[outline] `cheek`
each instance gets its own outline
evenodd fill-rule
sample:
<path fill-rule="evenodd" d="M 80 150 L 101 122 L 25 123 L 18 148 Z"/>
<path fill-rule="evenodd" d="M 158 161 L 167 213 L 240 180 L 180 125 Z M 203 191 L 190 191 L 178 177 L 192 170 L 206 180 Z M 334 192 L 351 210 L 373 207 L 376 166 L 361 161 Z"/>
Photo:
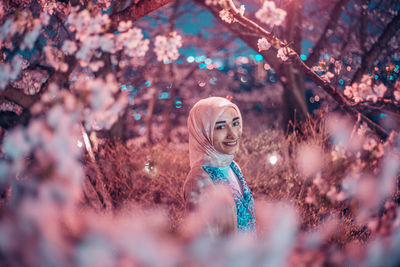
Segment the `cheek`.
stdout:
<path fill-rule="evenodd" d="M 225 131 L 219 130 L 214 130 L 213 139 L 213 143 L 214 145 L 218 143 L 223 140 L 224 140 L 224 134 L 223 132 Z"/>
<path fill-rule="evenodd" d="M 242 127 L 240 126 L 239 128 L 238 126 L 235 132 L 238 137 L 241 137 L 242 135 Z"/>

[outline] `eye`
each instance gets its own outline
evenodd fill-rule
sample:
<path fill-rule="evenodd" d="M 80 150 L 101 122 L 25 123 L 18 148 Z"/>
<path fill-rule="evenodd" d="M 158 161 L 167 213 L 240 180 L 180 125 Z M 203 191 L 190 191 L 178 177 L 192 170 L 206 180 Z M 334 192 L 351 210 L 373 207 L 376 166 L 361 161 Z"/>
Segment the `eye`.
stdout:
<path fill-rule="evenodd" d="M 233 121 L 233 126 L 239 126 L 240 124 L 240 122 L 239 121 L 235 121 L 234 123 Z"/>
<path fill-rule="evenodd" d="M 215 128 L 218 130 L 224 129 L 225 127 L 225 125 L 219 125 Z"/>

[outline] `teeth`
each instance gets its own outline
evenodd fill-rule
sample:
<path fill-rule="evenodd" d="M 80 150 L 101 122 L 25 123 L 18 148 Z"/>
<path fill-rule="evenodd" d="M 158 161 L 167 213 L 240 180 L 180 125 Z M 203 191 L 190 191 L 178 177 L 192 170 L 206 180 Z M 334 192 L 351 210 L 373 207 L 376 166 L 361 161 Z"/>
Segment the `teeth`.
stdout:
<path fill-rule="evenodd" d="M 235 142 L 227 142 L 225 143 L 229 145 L 233 145 L 237 144 L 237 141 L 233 141 Z"/>

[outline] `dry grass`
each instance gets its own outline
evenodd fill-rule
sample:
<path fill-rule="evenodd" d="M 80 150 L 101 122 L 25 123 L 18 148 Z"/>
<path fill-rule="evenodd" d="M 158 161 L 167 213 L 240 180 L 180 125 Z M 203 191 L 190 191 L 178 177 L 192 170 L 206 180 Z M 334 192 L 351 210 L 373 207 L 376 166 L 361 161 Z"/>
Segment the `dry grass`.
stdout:
<path fill-rule="evenodd" d="M 98 151 L 97 158 L 97 163 L 100 167 L 101 172 L 104 178 L 102 178 L 106 193 L 109 197 L 113 208 L 117 210 L 125 208 L 132 205 L 148 208 L 159 208 L 166 209 L 170 217 L 171 225 L 171 230 L 175 230 L 183 216 L 183 203 L 182 188 L 185 177 L 189 170 L 188 151 L 183 149 L 178 149 L 169 145 L 156 145 L 150 148 L 144 147 L 129 147 L 118 141 L 113 143 L 109 142 Z M 86 169 L 93 168 L 93 164 L 86 158 Z"/>

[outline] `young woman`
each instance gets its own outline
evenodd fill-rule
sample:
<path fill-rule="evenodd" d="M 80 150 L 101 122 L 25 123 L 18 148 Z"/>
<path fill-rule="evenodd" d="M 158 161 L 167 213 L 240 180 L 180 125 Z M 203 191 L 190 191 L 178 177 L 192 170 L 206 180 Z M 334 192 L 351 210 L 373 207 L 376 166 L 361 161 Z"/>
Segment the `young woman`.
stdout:
<path fill-rule="evenodd" d="M 240 139 L 242 134 L 242 118 L 238 107 L 227 99 L 219 97 L 211 97 L 198 101 L 192 108 L 189 114 L 188 122 L 189 138 L 189 153 L 191 170 L 187 176 L 184 187 L 184 195 L 187 209 L 191 209 L 199 204 L 200 196 L 211 187 L 218 185 L 224 185 L 230 192 L 233 200 L 231 210 L 229 206 L 224 214 L 225 220 L 229 222 L 228 228 L 235 232 L 244 233 L 255 233 L 255 221 L 254 200 L 249 188 L 246 183 L 238 164 L 233 161 L 234 155 L 238 151 Z M 221 231 L 226 231 L 226 225 L 220 225 Z"/>

